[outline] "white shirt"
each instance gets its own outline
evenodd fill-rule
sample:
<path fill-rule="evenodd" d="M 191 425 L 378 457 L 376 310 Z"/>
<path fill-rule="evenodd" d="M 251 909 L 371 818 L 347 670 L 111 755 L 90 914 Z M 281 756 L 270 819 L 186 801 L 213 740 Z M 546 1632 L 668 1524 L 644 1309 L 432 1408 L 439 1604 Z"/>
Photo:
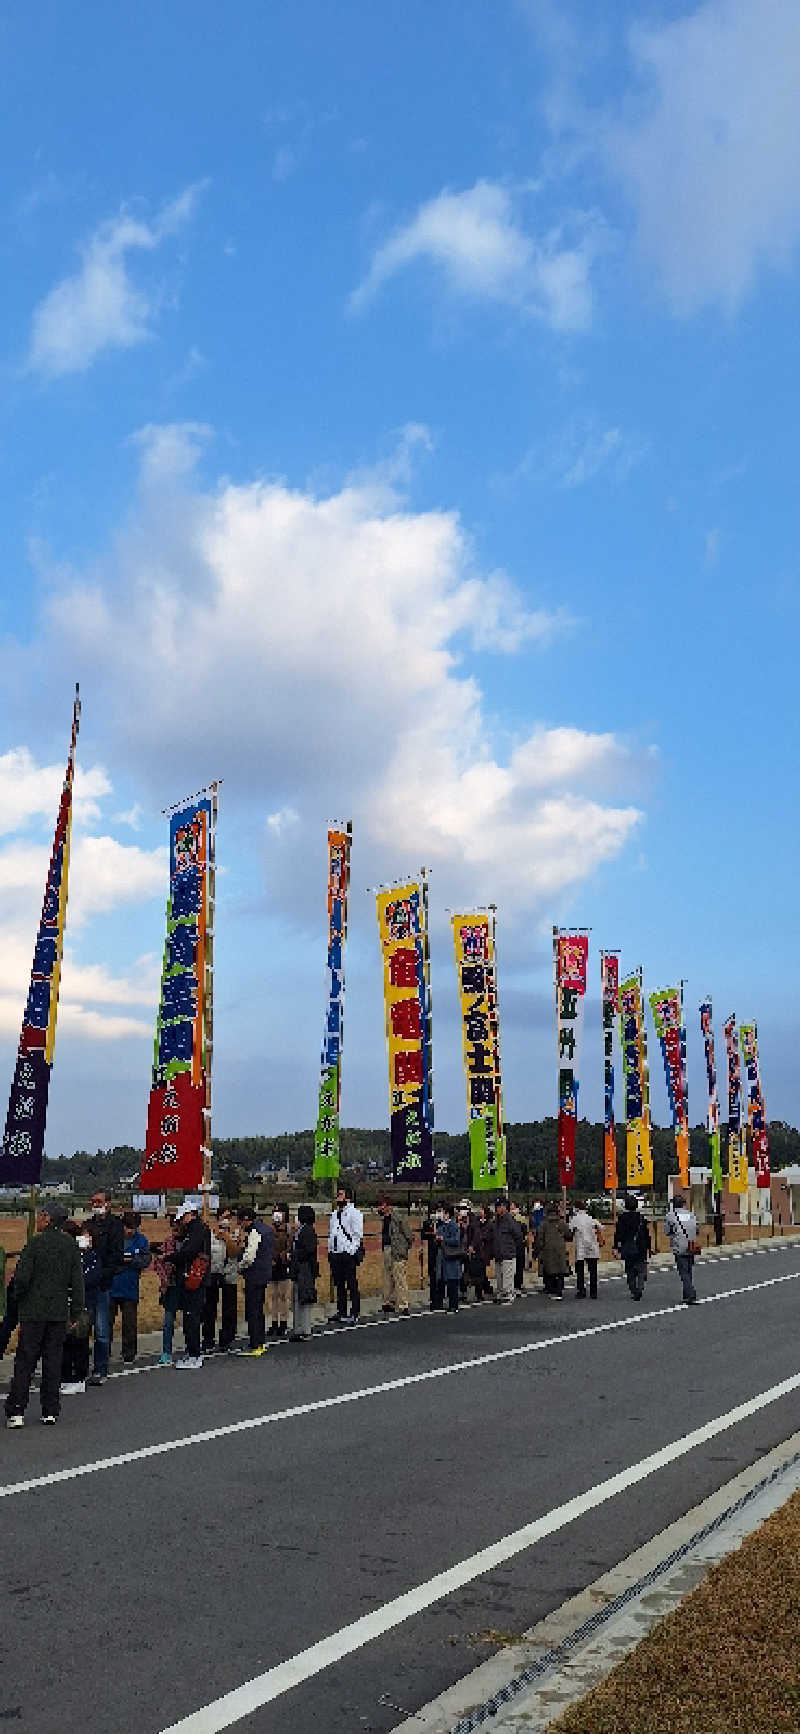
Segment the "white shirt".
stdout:
<path fill-rule="evenodd" d="M 328 1245 L 329 1252 L 342 1252 L 355 1254 L 363 1238 L 363 1214 L 350 1202 L 341 1207 L 335 1206 L 331 1213 L 329 1228 Z"/>
<path fill-rule="evenodd" d="M 573 1232 L 575 1257 L 580 1260 L 595 1259 L 599 1258 L 599 1248 L 597 1236 L 597 1225 L 593 1218 L 585 1210 L 580 1210 L 573 1213 L 569 1225 Z"/>

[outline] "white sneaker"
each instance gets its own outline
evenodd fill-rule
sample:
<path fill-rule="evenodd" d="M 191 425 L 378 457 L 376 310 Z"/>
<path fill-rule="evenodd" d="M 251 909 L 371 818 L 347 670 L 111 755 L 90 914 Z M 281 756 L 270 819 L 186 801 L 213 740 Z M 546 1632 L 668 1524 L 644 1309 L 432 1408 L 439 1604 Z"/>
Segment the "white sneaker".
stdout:
<path fill-rule="evenodd" d="M 80 1394 L 85 1394 L 86 1388 L 85 1380 L 72 1382 L 62 1383 L 60 1387 L 61 1394 L 71 1395 Z"/>
<path fill-rule="evenodd" d="M 20 1428 L 24 1426 L 24 1417 L 21 1415 L 14 1415 L 6 1417 L 6 1428 Z"/>
<path fill-rule="evenodd" d="M 203 1363 L 202 1356 L 194 1356 L 184 1355 L 175 1361 L 176 1368 L 184 1370 L 194 1370 L 202 1368 Z"/>

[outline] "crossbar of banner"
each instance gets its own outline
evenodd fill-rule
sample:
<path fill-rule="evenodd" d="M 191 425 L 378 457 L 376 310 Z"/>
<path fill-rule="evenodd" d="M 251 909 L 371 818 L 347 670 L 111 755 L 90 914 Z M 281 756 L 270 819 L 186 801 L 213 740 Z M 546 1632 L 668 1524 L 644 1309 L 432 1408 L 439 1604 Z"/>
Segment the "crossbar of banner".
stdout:
<path fill-rule="evenodd" d="M 216 779 L 204 785 L 200 789 L 167 807 L 160 810 L 162 816 L 169 816 L 180 811 L 194 801 L 209 794 L 216 794 L 222 783 L 223 779 Z"/>

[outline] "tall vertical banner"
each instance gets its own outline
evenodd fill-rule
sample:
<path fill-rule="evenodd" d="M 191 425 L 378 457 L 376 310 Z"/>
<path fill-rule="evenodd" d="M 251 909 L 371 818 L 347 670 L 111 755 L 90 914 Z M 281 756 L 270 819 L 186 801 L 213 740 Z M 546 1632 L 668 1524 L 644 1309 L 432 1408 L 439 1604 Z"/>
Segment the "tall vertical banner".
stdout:
<path fill-rule="evenodd" d="M 79 690 L 76 685 L 70 746 L 60 801 L 26 1003 L 11 1088 L 0 1160 L 0 1183 L 7 1186 L 36 1184 L 39 1180 L 43 1158 L 49 1083 L 52 1069 L 67 906 L 74 768 L 81 709 Z"/>
<path fill-rule="evenodd" d="M 626 1135 L 626 1174 L 628 1188 L 653 1185 L 653 1171 L 650 1126 L 649 1077 L 643 993 L 642 972 L 640 968 L 623 980 L 620 986 L 620 1021 L 625 1097 Z"/>
<path fill-rule="evenodd" d="M 712 1002 L 709 996 L 699 1007 L 700 1021 L 704 1044 L 708 1093 L 707 1122 L 712 1183 L 712 1191 L 715 1196 L 722 1194 L 723 1184 L 720 1145 L 720 1120 L 714 1044 Z"/>
<path fill-rule="evenodd" d="M 170 816 L 170 887 L 145 1147 L 140 1183 L 142 1192 L 158 1192 L 167 1188 L 195 1190 L 204 1178 L 204 1156 L 210 1156 L 210 1089 L 212 1036 L 215 845 L 217 802 L 215 785 L 209 795 L 204 792 Z"/>
<path fill-rule="evenodd" d="M 740 1024 L 741 1053 L 747 1080 L 747 1103 L 748 1121 L 752 1135 L 753 1160 L 757 1187 L 769 1189 L 770 1185 L 770 1151 L 759 1063 L 757 1024 Z"/>
<path fill-rule="evenodd" d="M 427 882 L 423 880 L 378 891 L 376 901 L 384 978 L 385 1025 L 389 1062 L 391 1155 L 395 1181 L 434 1181 L 431 1011 L 427 897 Z"/>
<path fill-rule="evenodd" d="M 618 1187 L 618 1173 L 614 1109 L 614 1061 L 613 1050 L 614 1028 L 619 1009 L 619 958 L 616 952 L 601 951 L 602 1014 L 604 1051 L 604 1186 L 606 1190 L 616 1191 Z"/>
<path fill-rule="evenodd" d="M 587 977 L 589 940 L 586 932 L 561 930 L 554 926 L 553 933 L 555 998 L 558 1068 L 558 1129 L 557 1138 L 559 1182 L 562 1187 L 573 1187 L 575 1183 L 575 1161 L 578 1102 L 580 1048 Z"/>
<path fill-rule="evenodd" d="M 741 1112 L 741 1084 L 739 1047 L 735 1015 L 731 1015 L 724 1025 L 724 1033 L 726 1049 L 728 1086 L 728 1186 L 731 1194 L 748 1195 L 748 1166 L 745 1134 L 742 1127 Z"/>
<path fill-rule="evenodd" d="M 686 1052 L 686 1036 L 683 1009 L 683 990 L 681 985 L 660 990 L 650 995 L 651 1013 L 661 1048 L 672 1124 L 675 1134 L 677 1162 L 682 1186 L 689 1187 L 689 1142 Z"/>
<path fill-rule="evenodd" d="M 506 1184 L 506 1155 L 502 1100 L 496 950 L 496 920 L 494 910 L 452 915 L 455 956 L 461 1008 L 464 1064 L 467 1077 L 471 1182 L 474 1191 L 503 1189 Z"/>
<path fill-rule="evenodd" d="M 344 958 L 347 924 L 352 825 L 349 821 L 345 826 L 328 829 L 328 895 L 327 1007 L 322 1049 L 318 1110 L 315 1132 L 313 1179 L 336 1178 L 340 1171 L 340 1120 L 344 998 L 345 983 Z"/>

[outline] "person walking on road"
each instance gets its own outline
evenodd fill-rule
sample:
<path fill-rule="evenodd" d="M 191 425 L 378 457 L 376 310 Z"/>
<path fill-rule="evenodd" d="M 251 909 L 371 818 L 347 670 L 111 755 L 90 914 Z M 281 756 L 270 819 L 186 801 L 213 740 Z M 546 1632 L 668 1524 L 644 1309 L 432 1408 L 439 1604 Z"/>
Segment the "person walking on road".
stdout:
<path fill-rule="evenodd" d="M 595 1301 L 598 1297 L 598 1266 L 602 1234 L 600 1224 L 591 1216 L 582 1200 L 576 1200 L 569 1226 L 573 1237 L 575 1254 L 576 1298 L 586 1298 L 585 1270 L 588 1266 L 589 1280 L 589 1298 Z"/>
<path fill-rule="evenodd" d="M 101 1263 L 101 1278 L 88 1307 L 94 1340 L 92 1371 L 88 1383 L 93 1386 L 101 1386 L 107 1377 L 110 1349 L 110 1293 L 114 1277 L 124 1264 L 124 1228 L 121 1218 L 111 1213 L 107 1193 L 98 1189 L 92 1196 L 88 1229 Z"/>
<path fill-rule="evenodd" d="M 244 1248 L 239 1259 L 239 1267 L 244 1277 L 245 1295 L 245 1315 L 248 1333 L 249 1348 L 244 1352 L 253 1357 L 263 1356 L 266 1351 L 265 1299 L 267 1287 L 272 1278 L 274 1241 L 272 1226 L 258 1217 L 252 1207 L 242 1207 L 237 1214 L 245 1237 Z"/>
<path fill-rule="evenodd" d="M 499 1304 L 512 1303 L 515 1297 L 514 1280 L 519 1250 L 524 1251 L 524 1236 L 522 1225 L 510 1214 L 508 1200 L 501 1197 L 496 1200 L 493 1240 L 493 1252 L 495 1264 L 495 1302 Z"/>
<path fill-rule="evenodd" d="M 149 1243 L 140 1230 L 141 1217 L 137 1211 L 123 1214 L 124 1247 L 122 1267 L 113 1278 L 110 1294 L 110 1326 L 109 1337 L 112 1341 L 117 1311 L 121 1312 L 121 1348 L 123 1364 L 134 1364 L 138 1349 L 137 1328 L 140 1282 L 140 1273 L 152 1263 Z"/>
<path fill-rule="evenodd" d="M 337 1305 L 336 1320 L 346 1324 L 348 1317 L 348 1295 L 350 1302 L 352 1323 L 357 1323 L 360 1315 L 360 1297 L 357 1268 L 363 1257 L 363 1214 L 355 1207 L 348 1189 L 340 1185 L 330 1219 L 328 1239 L 329 1265 L 336 1289 Z"/>
<path fill-rule="evenodd" d="M 625 1200 L 625 1207 L 618 1217 L 615 1229 L 613 1244 L 624 1264 L 626 1278 L 632 1299 L 641 1300 L 647 1278 L 647 1260 L 652 1250 L 649 1228 L 639 1211 L 638 1201 L 634 1195 L 628 1195 Z"/>
<path fill-rule="evenodd" d="M 547 1204 L 544 1217 L 536 1230 L 535 1250 L 540 1262 L 545 1291 L 551 1299 L 562 1300 L 564 1293 L 564 1280 L 570 1269 L 567 1242 L 572 1238 L 571 1231 L 567 1226 L 558 1203 L 554 1200 Z"/>
<path fill-rule="evenodd" d="M 377 1206 L 382 1219 L 383 1296 L 382 1310 L 386 1315 L 397 1311 L 402 1316 L 409 1315 L 407 1271 L 407 1261 L 413 1242 L 413 1233 L 406 1215 L 394 1206 L 391 1200 L 383 1197 Z"/>
<path fill-rule="evenodd" d="M 668 1237 L 678 1273 L 681 1279 L 684 1304 L 698 1304 L 693 1281 L 693 1265 L 697 1244 L 697 1226 L 695 1214 L 686 1207 L 684 1196 L 679 1193 L 673 1196 L 671 1207 L 665 1218 L 664 1227 Z"/>
<path fill-rule="evenodd" d="M 312 1308 L 316 1300 L 316 1283 L 319 1272 L 318 1257 L 318 1238 L 316 1233 L 314 1211 L 310 1205 L 300 1205 L 297 1214 L 297 1227 L 291 1242 L 289 1258 L 289 1269 L 292 1286 L 293 1305 L 291 1341 L 308 1341 L 312 1334 Z"/>
<path fill-rule="evenodd" d="M 438 1239 L 440 1245 L 441 1267 L 441 1278 L 447 1295 L 448 1313 L 458 1312 L 460 1295 L 460 1279 L 462 1266 L 463 1252 L 461 1241 L 461 1230 L 457 1219 L 455 1206 L 451 1204 L 447 1208 L 446 1217 L 439 1227 Z"/>
<path fill-rule="evenodd" d="M 54 1425 L 60 1415 L 60 1385 L 63 1347 L 68 1320 L 77 1320 L 84 1307 L 84 1288 L 80 1254 L 75 1239 L 63 1230 L 68 1213 L 61 1203 L 53 1200 L 37 1214 L 37 1232 L 20 1254 L 14 1279 L 19 1313 L 19 1339 L 14 1361 L 12 1379 L 5 1405 L 6 1425 L 10 1428 L 22 1428 L 34 1370 L 41 1356 L 41 1422 Z"/>

